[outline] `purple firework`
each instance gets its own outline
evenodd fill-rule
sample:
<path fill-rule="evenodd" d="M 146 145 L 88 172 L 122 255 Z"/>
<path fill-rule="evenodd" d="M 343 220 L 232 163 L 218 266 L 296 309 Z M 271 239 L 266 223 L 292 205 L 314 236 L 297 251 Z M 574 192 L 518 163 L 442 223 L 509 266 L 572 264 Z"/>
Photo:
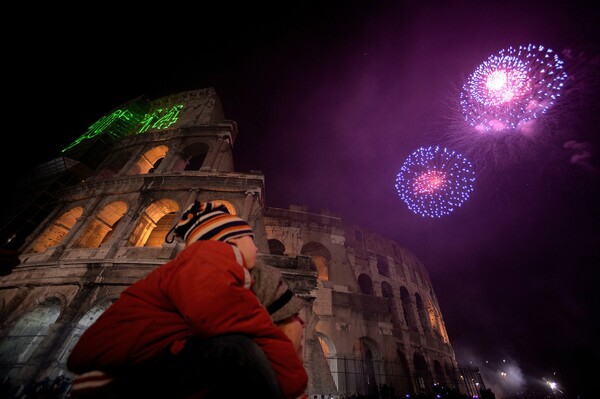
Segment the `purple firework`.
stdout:
<path fill-rule="evenodd" d="M 526 123 L 537 119 L 551 107 L 559 96 L 567 75 L 563 68 L 563 62 L 552 50 L 539 45 L 530 45 L 504 49 L 494 55 L 489 56 L 469 77 L 460 94 L 460 103 L 466 122 L 480 131 L 500 131 L 520 128 Z"/>
<path fill-rule="evenodd" d="M 475 175 L 471 163 L 459 153 L 435 146 L 426 148 L 422 147 L 414 152 L 406 159 L 397 176 L 395 186 L 401 199 L 406 203 L 411 211 L 422 216 L 439 217 L 449 214 L 466 201 L 473 190 Z"/>

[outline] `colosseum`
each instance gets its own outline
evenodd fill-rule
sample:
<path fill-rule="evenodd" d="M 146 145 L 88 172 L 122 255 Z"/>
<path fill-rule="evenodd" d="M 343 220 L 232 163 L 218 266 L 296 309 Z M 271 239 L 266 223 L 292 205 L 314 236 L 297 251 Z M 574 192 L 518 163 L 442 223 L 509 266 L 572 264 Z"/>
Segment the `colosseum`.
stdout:
<path fill-rule="evenodd" d="M 398 397 L 432 393 L 436 385 L 465 392 L 466 383 L 458 368 L 437 299 L 424 265 L 407 249 L 386 238 L 355 225 L 348 225 L 331 211 L 312 212 L 300 205 L 290 205 L 287 210 L 265 206 L 265 178 L 261 171 L 234 171 L 233 147 L 238 133 L 235 121 L 225 119 L 220 100 L 213 87 L 177 93 L 157 99 L 138 97 L 108 112 L 55 159 L 37 167 L 23 181 L 35 197 L 3 224 L 3 234 L 18 243 L 19 263 L 0 275 L 0 357 L 4 391 L 14 396 L 32 389 L 54 389 L 57 397 L 67 397 L 72 376 L 65 365 L 68 354 L 82 332 L 131 284 L 158 266 L 175 258 L 184 245 L 179 242 L 166 243 L 165 236 L 186 206 L 194 200 L 223 200 L 254 228 L 260 261 L 279 268 L 291 288 L 305 301 L 304 360 L 309 376 L 308 397 L 348 397 L 353 394 L 374 397 Z"/>

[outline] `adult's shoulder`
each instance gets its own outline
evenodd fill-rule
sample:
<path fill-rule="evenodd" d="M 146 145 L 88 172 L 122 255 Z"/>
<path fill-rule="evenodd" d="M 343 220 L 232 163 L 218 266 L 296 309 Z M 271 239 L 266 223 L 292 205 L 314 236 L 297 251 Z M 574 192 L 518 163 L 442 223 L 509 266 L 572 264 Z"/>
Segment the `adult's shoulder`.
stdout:
<path fill-rule="evenodd" d="M 274 322 L 278 322 L 286 319 L 299 312 L 305 305 L 305 301 L 295 295 L 284 280 L 281 271 L 275 267 L 266 264 L 262 262 L 258 262 L 250 272 L 254 281 L 252 288 L 260 303 L 268 309 Z"/>

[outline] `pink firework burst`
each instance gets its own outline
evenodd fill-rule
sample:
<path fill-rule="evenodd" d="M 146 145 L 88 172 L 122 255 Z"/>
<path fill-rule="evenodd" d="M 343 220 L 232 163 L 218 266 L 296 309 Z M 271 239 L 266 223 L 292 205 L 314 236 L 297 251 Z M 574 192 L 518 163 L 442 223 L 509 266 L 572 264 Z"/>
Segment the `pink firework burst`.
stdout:
<path fill-rule="evenodd" d="M 551 108 L 559 96 L 567 75 L 563 67 L 563 62 L 554 51 L 543 46 L 529 44 L 528 46 L 510 47 L 488 57 L 469 77 L 460 94 L 460 105 L 466 122 L 480 132 L 499 131 L 519 129 L 529 122 L 535 120 Z"/>

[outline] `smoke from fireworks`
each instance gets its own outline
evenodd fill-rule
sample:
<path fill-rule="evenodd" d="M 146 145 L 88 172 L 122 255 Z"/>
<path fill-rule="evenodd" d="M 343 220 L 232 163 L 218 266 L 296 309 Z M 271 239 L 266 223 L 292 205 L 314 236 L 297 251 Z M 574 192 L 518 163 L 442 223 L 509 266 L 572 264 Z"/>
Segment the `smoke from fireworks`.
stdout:
<path fill-rule="evenodd" d="M 427 148 L 421 147 L 414 152 L 406 159 L 397 176 L 395 186 L 401 199 L 407 204 L 409 209 L 415 213 L 425 217 L 439 217 L 449 214 L 466 201 L 473 190 L 473 184 L 475 180 L 475 175 L 470 161 L 458 153 L 437 146 Z"/>
<path fill-rule="evenodd" d="M 488 57 L 469 77 L 460 94 L 460 105 L 466 122 L 481 132 L 511 130 L 518 129 L 542 116 L 555 102 L 559 96 L 567 75 L 563 67 L 563 62 L 554 51 L 543 46 L 529 44 L 528 46 L 510 47 Z"/>

